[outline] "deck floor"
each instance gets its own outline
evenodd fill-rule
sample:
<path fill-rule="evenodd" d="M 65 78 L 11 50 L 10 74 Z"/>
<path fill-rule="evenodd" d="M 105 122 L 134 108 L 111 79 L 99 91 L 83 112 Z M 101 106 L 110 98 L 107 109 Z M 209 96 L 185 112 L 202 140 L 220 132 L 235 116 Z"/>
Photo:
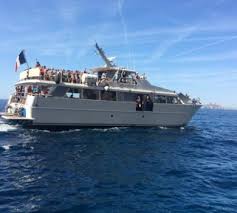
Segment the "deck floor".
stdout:
<path fill-rule="evenodd" d="M 15 115 L 7 115 L 3 113 L 4 114 L 0 114 L 2 118 L 6 119 L 7 120 L 26 120 L 30 121 L 34 119 L 30 118 L 22 117 Z"/>

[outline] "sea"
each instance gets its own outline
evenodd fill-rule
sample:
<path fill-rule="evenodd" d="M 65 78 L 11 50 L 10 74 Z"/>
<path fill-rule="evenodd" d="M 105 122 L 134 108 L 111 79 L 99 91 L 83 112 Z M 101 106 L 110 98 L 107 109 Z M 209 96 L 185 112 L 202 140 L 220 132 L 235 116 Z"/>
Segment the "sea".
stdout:
<path fill-rule="evenodd" d="M 0 120 L 0 213 L 17 212 L 94 212 L 102 213 L 152 212 L 237 212 L 237 111 L 231 110 L 213 110 L 201 109 L 193 118 L 189 125 L 183 128 L 166 128 L 162 127 L 150 128 L 101 128 L 78 129 L 63 131 L 54 131 L 24 129 L 19 126 L 11 126 Z M 2 111 L 6 102 L 1 100 L 0 105 Z"/>

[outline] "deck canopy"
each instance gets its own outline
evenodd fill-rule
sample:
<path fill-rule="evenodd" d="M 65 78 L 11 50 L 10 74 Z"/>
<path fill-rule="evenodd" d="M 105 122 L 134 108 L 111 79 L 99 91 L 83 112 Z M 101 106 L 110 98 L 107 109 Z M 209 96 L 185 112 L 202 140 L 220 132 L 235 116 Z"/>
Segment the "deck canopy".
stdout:
<path fill-rule="evenodd" d="M 90 70 L 94 73 L 107 72 L 112 72 L 112 71 L 114 72 L 119 71 L 123 71 L 129 73 L 134 73 L 135 75 L 136 71 L 134 70 L 130 70 L 125 68 L 119 67 L 96 67 L 98 68 L 93 68 Z"/>
<path fill-rule="evenodd" d="M 32 68 L 22 71 L 20 74 L 20 80 L 23 80 L 29 78 L 39 78 L 40 76 L 40 68 L 38 67 L 34 67 L 36 68 Z"/>

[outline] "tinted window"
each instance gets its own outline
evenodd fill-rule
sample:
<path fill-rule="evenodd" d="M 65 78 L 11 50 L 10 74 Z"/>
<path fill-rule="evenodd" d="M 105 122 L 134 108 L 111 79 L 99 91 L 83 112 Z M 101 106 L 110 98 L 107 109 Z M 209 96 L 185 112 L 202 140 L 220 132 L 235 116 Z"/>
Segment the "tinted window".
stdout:
<path fill-rule="evenodd" d="M 118 95 L 118 101 L 128 101 L 135 102 L 138 95 L 139 94 L 133 93 L 127 93 L 119 92 Z"/>
<path fill-rule="evenodd" d="M 154 102 L 157 103 L 166 103 L 167 101 L 167 97 L 166 96 L 156 95 L 155 94 Z"/>
<path fill-rule="evenodd" d="M 99 98 L 99 91 L 97 90 L 84 89 L 83 92 L 83 98 L 85 99 L 89 99 L 98 100 Z"/>
<path fill-rule="evenodd" d="M 116 92 L 110 91 L 101 91 L 101 100 L 105 100 L 116 101 Z"/>
<path fill-rule="evenodd" d="M 79 89 L 69 88 L 66 94 L 67 97 L 72 98 L 81 98 L 81 89 Z"/>

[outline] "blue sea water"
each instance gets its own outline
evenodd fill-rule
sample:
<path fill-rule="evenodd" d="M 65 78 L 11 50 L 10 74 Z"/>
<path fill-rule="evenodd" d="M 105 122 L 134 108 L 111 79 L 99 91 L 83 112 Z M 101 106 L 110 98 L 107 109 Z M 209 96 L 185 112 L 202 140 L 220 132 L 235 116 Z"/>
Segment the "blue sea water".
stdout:
<path fill-rule="evenodd" d="M 154 128 L 123 128 L 83 129 L 55 132 L 40 130 L 31 130 L 5 124 L 0 119 L 0 212 L 114 212 L 237 212 L 237 111 L 217 110 L 205 110 L 201 109 L 194 117 L 188 126 L 180 129 Z"/>

